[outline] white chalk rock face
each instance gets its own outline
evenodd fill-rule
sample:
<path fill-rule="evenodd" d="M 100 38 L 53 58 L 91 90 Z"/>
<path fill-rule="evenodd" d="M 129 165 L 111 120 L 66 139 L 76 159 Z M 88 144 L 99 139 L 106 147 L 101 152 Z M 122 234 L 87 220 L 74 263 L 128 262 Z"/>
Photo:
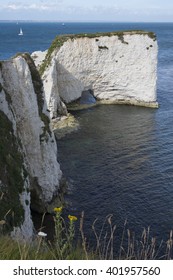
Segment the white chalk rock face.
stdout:
<path fill-rule="evenodd" d="M 46 56 L 47 52 L 47 50 L 43 51 L 37 51 L 33 52 L 31 56 L 32 56 L 32 60 L 33 59 L 36 66 L 38 69 L 40 67 L 42 63 Z"/>
<path fill-rule="evenodd" d="M 57 67 L 56 58 L 53 58 L 49 69 L 48 70 L 44 75 L 43 83 L 44 85 L 44 89 L 46 93 L 45 96 L 48 107 L 50 111 L 50 117 L 52 118 L 56 118 L 57 116 L 57 111 L 58 111 L 60 115 L 67 115 L 67 111 L 65 106 L 63 102 L 61 100 L 59 93 L 58 76 Z"/>
<path fill-rule="evenodd" d="M 14 182 L 19 176 L 20 185 L 10 192 L 18 194 L 16 199 L 18 204 L 21 208 L 19 212 L 21 213 L 21 222 L 19 227 L 17 220 L 13 231 L 14 235 L 19 235 L 20 231 L 25 236 L 31 236 L 33 228 L 30 212 L 31 200 L 33 209 L 40 211 L 45 211 L 54 198 L 58 193 L 59 188 L 62 175 L 59 164 L 57 160 L 57 148 L 55 138 L 49 124 L 49 118 L 46 105 L 44 99 L 43 85 L 35 66 L 28 55 L 24 55 L 9 61 L 1 62 L 0 77 L 0 119 L 3 136 L 0 141 L 0 145 L 3 149 L 1 156 L 2 163 L 7 170 L 8 176 L 14 178 Z M 9 187 L 8 179 L 4 176 L 3 172 L 0 172 L 0 178 L 1 182 L 0 191 L 4 193 Z M 18 206 L 14 206 L 14 209 L 18 209 Z M 16 165 L 16 169 L 12 168 Z"/>
<path fill-rule="evenodd" d="M 39 100 L 44 104 L 38 104 L 38 100 L 34 88 L 30 70 L 24 58 L 18 57 L 12 62 L 6 64 L 7 81 L 5 78 L 5 86 L 11 97 L 14 110 L 19 124 L 18 129 L 20 133 L 22 142 L 26 150 L 30 170 L 32 177 L 37 178 L 38 183 L 42 190 L 42 198 L 47 202 L 51 201 L 53 194 L 57 191 L 62 174 L 60 170 L 59 164 L 57 161 L 57 148 L 54 135 L 50 129 L 49 124 L 44 123 L 41 117 L 42 113 L 44 118 L 47 117 L 46 121 L 50 121 L 46 113 L 46 108 L 43 100 Z M 43 106 L 40 116 L 38 106 Z M 46 132 L 46 125 L 49 127 Z M 9 76 L 10 78 L 10 84 L 9 81 Z"/>
<path fill-rule="evenodd" d="M 0 144 L 0 192 L 1 196 L 0 205 L 0 220 L 5 220 L 4 227 L 11 231 L 11 235 L 16 238 L 25 239 L 31 239 L 33 235 L 33 225 L 30 208 L 31 198 L 29 188 L 30 190 L 30 182 L 29 175 L 27 171 L 26 172 L 28 163 L 25 152 L 22 145 L 20 137 L 18 133 L 17 123 L 17 119 L 15 113 L 13 109 L 11 95 L 4 86 L 4 82 L 6 78 L 10 84 L 10 77 L 6 77 L 6 70 L 9 65 L 9 62 L 1 62 L 0 77 L 0 125 L 1 129 Z"/>
<path fill-rule="evenodd" d="M 133 31 L 134 32 L 125 32 L 120 35 L 112 34 L 101 36 L 101 35 L 90 38 L 87 35 L 80 38 L 80 36 L 71 38 L 69 36 L 62 46 L 57 48 L 52 55 L 52 60 L 49 66 L 47 67 L 43 76 L 48 105 L 51 111 L 52 98 L 59 103 L 59 96 L 65 103 L 69 103 L 81 97 L 82 92 L 86 90 L 92 90 L 94 96 L 99 100 L 107 100 L 111 102 L 122 101 L 129 103 L 130 100 L 132 104 L 140 105 L 142 103 L 146 106 L 157 106 L 156 99 L 157 62 L 157 56 L 158 50 L 156 38 L 149 33 Z M 51 88 L 52 92 L 46 87 L 46 83 L 49 84 L 49 89 Z M 55 114 L 56 108 L 54 103 L 53 109 Z"/>

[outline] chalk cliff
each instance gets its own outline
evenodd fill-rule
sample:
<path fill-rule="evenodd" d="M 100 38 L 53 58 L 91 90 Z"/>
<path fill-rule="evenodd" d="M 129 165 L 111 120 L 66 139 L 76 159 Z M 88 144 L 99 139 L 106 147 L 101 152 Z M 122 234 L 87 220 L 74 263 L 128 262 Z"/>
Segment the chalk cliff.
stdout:
<path fill-rule="evenodd" d="M 100 34 L 91 34 L 60 36 L 57 37 L 48 51 L 40 68 L 42 74 L 46 96 L 47 103 L 51 113 L 51 117 L 56 117 L 57 113 L 62 114 L 66 113 L 64 104 L 70 103 L 80 98 L 84 91 L 89 90 L 93 94 L 97 101 L 104 103 L 121 103 L 153 107 L 157 107 L 156 96 L 157 60 L 157 54 L 158 50 L 156 38 L 153 33 L 141 31 L 130 31 L 128 32 L 120 32 Z"/>
<path fill-rule="evenodd" d="M 27 238 L 32 236 L 33 232 L 33 225 L 30 210 L 30 205 L 34 210 L 41 211 L 46 211 L 53 199 L 58 193 L 62 176 L 59 164 L 57 160 L 57 148 L 54 136 L 49 124 L 49 118 L 47 109 L 44 98 L 44 94 L 42 82 L 34 64 L 29 55 L 24 54 L 11 60 L 0 62 L 0 124 L 1 128 L 0 143 L 0 201 L 0 220 L 6 220 L 5 228 L 12 231 L 16 235 L 22 235 Z"/>
<path fill-rule="evenodd" d="M 33 225 L 30 208 L 42 212 L 47 211 L 54 199 L 58 198 L 62 180 L 62 173 L 57 158 L 57 148 L 54 135 L 50 126 L 49 112 L 51 118 L 68 114 L 66 106 L 70 103 L 81 99 L 82 104 L 87 102 L 88 93 L 93 104 L 98 103 L 121 103 L 153 107 L 157 107 L 156 94 L 157 50 L 157 42 L 154 34 L 140 31 L 122 32 L 99 34 L 87 34 L 58 36 L 53 43 L 49 50 L 44 53 L 35 52 L 33 56 L 42 76 L 42 80 L 29 54 L 22 54 L 8 61 L 0 62 L 0 192 L 0 221 L 5 222 L 4 228 L 16 236 L 31 237 L 33 233 Z"/>

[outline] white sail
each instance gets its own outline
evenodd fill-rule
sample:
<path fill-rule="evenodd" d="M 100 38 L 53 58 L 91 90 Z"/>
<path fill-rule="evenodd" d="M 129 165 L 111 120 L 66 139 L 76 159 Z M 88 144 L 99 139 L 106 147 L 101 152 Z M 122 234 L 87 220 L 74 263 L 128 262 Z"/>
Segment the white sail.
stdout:
<path fill-rule="evenodd" d="M 18 35 L 20 36 L 24 34 L 23 33 L 22 28 L 20 28 L 20 31 Z"/>

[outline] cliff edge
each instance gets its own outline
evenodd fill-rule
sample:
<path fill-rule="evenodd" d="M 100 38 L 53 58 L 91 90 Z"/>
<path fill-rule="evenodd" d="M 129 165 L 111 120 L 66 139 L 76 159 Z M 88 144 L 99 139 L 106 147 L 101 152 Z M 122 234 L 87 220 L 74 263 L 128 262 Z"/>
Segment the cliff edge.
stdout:
<path fill-rule="evenodd" d="M 44 96 L 43 85 L 38 72 L 30 56 L 26 54 L 22 54 L 8 61 L 0 62 L 0 122 L 1 126 L 0 145 L 0 205 L 0 220 L 5 220 L 5 230 L 12 231 L 14 235 L 21 235 L 27 238 L 31 237 L 33 233 L 33 226 L 30 209 L 31 208 L 40 212 L 47 211 L 49 205 L 58 194 L 62 175 L 59 164 L 57 160 L 57 148 L 53 132 L 50 127 L 50 122 Z"/>

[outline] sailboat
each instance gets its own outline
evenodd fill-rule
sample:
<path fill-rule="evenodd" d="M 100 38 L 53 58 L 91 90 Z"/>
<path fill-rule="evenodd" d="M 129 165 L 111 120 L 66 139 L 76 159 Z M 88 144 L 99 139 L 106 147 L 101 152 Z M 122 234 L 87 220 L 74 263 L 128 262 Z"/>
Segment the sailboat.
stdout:
<path fill-rule="evenodd" d="M 20 32 L 17 34 L 20 36 L 24 35 L 23 34 L 22 28 L 20 28 Z"/>

